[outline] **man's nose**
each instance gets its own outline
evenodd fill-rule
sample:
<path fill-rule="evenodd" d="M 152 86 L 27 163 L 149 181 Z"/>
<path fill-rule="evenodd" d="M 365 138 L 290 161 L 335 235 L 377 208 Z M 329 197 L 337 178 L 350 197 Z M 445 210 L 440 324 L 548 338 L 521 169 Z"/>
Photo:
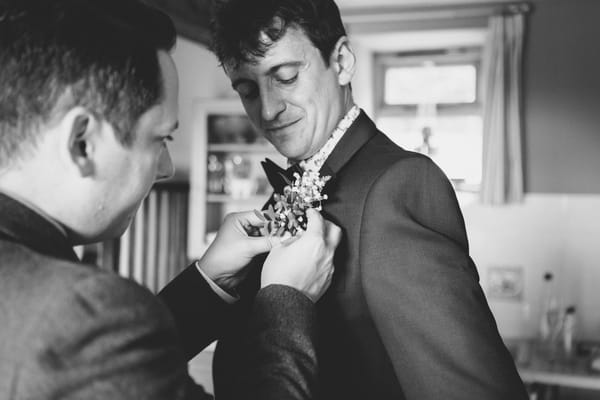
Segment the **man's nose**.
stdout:
<path fill-rule="evenodd" d="M 175 171 L 169 151 L 166 147 L 162 149 L 159 159 L 156 176 L 156 180 L 164 180 L 173 177 Z"/>
<path fill-rule="evenodd" d="M 280 113 L 284 111 L 286 107 L 285 103 L 282 98 L 278 94 L 273 91 L 269 90 L 265 90 L 261 92 L 261 116 L 264 121 L 271 121 L 276 119 Z"/>

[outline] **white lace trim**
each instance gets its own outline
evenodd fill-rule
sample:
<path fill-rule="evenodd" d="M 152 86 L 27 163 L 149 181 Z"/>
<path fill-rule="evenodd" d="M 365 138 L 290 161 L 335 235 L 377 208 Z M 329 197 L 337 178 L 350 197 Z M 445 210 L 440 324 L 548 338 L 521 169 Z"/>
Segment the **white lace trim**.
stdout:
<path fill-rule="evenodd" d="M 323 147 L 315 154 L 307 159 L 300 162 L 300 166 L 306 171 L 313 171 L 318 172 L 321 168 L 335 147 L 348 129 L 356 119 L 360 113 L 360 108 L 356 105 L 354 105 L 341 120 Z"/>

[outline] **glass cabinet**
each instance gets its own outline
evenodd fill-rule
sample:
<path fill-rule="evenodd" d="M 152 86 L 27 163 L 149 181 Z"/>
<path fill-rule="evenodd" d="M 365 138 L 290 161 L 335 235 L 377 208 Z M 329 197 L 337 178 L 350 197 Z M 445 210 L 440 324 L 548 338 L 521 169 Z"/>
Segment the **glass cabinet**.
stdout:
<path fill-rule="evenodd" d="M 253 129 L 244 111 L 239 99 L 201 100 L 194 102 L 194 118 L 191 154 L 190 189 L 190 210 L 188 234 L 188 256 L 193 259 L 200 257 L 214 236 L 226 213 L 245 210 L 260 209 L 267 199 L 271 191 L 260 162 L 267 157 L 285 167 L 285 158 L 277 153 L 274 147 Z"/>

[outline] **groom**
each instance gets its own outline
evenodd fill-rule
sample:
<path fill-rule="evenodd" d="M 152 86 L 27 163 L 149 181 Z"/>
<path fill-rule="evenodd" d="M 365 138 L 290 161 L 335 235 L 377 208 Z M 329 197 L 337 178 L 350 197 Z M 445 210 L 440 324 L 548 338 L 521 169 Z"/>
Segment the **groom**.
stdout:
<path fill-rule="evenodd" d="M 479 283 L 477 270 L 470 257 L 463 218 L 452 186 L 439 168 L 429 158 L 397 147 L 354 103 L 350 86 L 357 62 L 334 0 L 225 0 L 217 2 L 212 28 L 214 50 L 253 125 L 292 163 L 303 161 L 303 167 L 332 178 L 323 191 L 330 197 L 323 204 L 323 214 L 342 227 L 344 235 L 335 257 L 336 267 L 331 290 L 317 303 L 322 337 L 318 351 L 320 370 L 319 399 L 372 400 L 507 400 L 526 399 L 527 395 L 509 353 L 503 343 Z M 237 382 L 244 376 L 232 362 L 246 350 L 241 341 L 246 333 L 243 323 L 218 343 L 214 364 L 215 393 L 220 400 L 239 398 Z"/>

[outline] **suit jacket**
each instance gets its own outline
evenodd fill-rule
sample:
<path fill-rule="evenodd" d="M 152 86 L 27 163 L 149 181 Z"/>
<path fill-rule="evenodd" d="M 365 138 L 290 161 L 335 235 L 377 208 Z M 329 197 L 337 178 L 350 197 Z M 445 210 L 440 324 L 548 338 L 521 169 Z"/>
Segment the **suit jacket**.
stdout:
<path fill-rule="evenodd" d="M 342 227 L 344 235 L 335 255 L 335 271 L 332 286 L 318 304 L 319 324 L 321 336 L 317 354 L 319 363 L 319 398 L 324 399 L 494 400 L 527 399 L 527 395 L 510 355 L 503 343 L 479 283 L 477 270 L 470 257 L 463 218 L 452 186 L 440 169 L 428 158 L 420 154 L 403 150 L 377 129 L 363 112 L 344 135 L 321 169 L 321 175 L 333 176 L 323 191 L 330 197 L 323 204 L 323 215 Z M 218 342 L 214 363 L 215 392 L 219 400 L 234 399 L 238 394 L 232 384 L 242 372 L 231 368 L 231 360 L 244 349 L 238 344 L 245 333 L 243 325 Z"/>
<path fill-rule="evenodd" d="M 211 398 L 188 377 L 186 356 L 216 339 L 226 320 L 234 315 L 235 307 L 228 306 L 214 293 L 193 266 L 182 273 L 160 295 L 167 305 L 139 285 L 108 272 L 79 262 L 65 236 L 49 221 L 17 201 L 0 194 L 0 399 L 62 399 L 142 400 L 203 399 Z M 253 379 L 242 398 L 307 398 L 315 380 L 316 364 L 313 346 L 316 316 L 312 302 L 297 291 L 283 286 L 271 286 L 260 291 L 253 308 L 251 333 L 245 341 L 254 348 L 244 365 Z M 290 375 L 299 381 L 304 392 L 287 388 Z M 290 313 L 299 316 L 291 321 Z"/>

